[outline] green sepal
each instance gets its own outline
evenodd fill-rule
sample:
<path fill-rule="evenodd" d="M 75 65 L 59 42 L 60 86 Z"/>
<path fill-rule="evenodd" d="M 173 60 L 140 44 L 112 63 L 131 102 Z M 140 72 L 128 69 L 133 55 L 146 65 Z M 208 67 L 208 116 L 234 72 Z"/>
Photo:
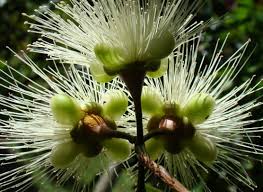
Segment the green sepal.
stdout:
<path fill-rule="evenodd" d="M 153 88 L 151 87 L 144 86 L 143 89 L 141 98 L 142 112 L 148 115 L 153 115 L 160 114 L 162 113 L 163 99 L 162 95 Z"/>
<path fill-rule="evenodd" d="M 80 144 L 79 147 L 80 145 L 80 152 L 85 156 L 89 158 L 94 157 L 95 157 L 101 153 L 103 148 L 103 146 L 98 142 L 94 141 L 92 142 L 88 141 L 84 144 Z"/>
<path fill-rule="evenodd" d="M 125 63 L 125 61 L 123 57 L 123 53 L 120 49 L 111 47 L 104 44 L 97 44 L 94 49 L 94 51 L 98 60 L 102 63 L 104 67 L 104 71 L 110 75 L 112 75 L 117 73 L 124 67 Z"/>
<path fill-rule="evenodd" d="M 154 71 L 149 71 L 147 72 L 147 76 L 153 78 L 158 78 L 162 76 L 166 73 L 168 69 L 169 59 L 167 56 L 166 58 L 165 58 L 160 61 L 160 65 L 158 69 Z"/>
<path fill-rule="evenodd" d="M 84 116 L 84 112 L 82 111 L 80 106 L 74 99 L 67 95 L 63 94 L 56 94 L 58 95 L 54 95 L 51 99 L 50 106 L 51 104 L 52 113 L 54 117 L 57 122 L 62 124 L 73 125 L 73 126 L 77 125 L 80 119 Z"/>
<path fill-rule="evenodd" d="M 148 154 L 152 160 L 155 160 L 159 158 L 163 153 L 165 149 L 164 150 L 163 142 L 158 138 L 152 138 L 148 140 L 145 143 L 145 147 Z"/>
<path fill-rule="evenodd" d="M 191 151 L 198 160 L 203 162 L 206 163 L 211 163 L 215 161 L 217 157 L 218 151 L 216 146 L 214 142 L 213 142 L 208 138 L 203 136 L 199 133 L 197 132 L 193 138 L 188 142 L 188 146 Z"/>
<path fill-rule="evenodd" d="M 200 124 L 202 123 L 211 115 L 215 105 L 215 99 L 211 96 L 207 94 L 203 93 L 198 93 L 190 99 L 188 103 L 184 106 L 183 111 L 184 115 L 190 120 L 192 124 Z"/>
<path fill-rule="evenodd" d="M 91 114 L 97 115 L 101 115 L 103 110 L 102 106 L 98 103 L 96 102 L 90 102 L 86 103 L 84 106 L 83 104 L 83 109 L 86 113 Z"/>
<path fill-rule="evenodd" d="M 131 147 L 130 143 L 126 140 L 117 138 L 113 138 L 111 139 L 107 139 L 102 142 L 102 146 L 103 145 L 105 149 L 105 153 L 114 160 L 117 161 L 121 161 L 127 159 L 131 153 Z"/>
<path fill-rule="evenodd" d="M 111 81 L 116 76 L 111 76 L 107 74 L 104 70 L 104 68 L 102 64 L 96 63 L 94 63 L 90 65 L 90 71 L 92 75 L 92 76 L 97 82 L 104 83 Z"/>
<path fill-rule="evenodd" d="M 103 111 L 104 115 L 109 117 L 115 120 L 120 118 L 126 111 L 128 106 L 128 98 L 126 94 L 119 90 L 111 90 L 107 92 L 106 93 L 103 97 L 104 102 L 105 102 L 102 107 L 103 107 Z"/>
<path fill-rule="evenodd" d="M 73 162 L 76 157 L 80 152 L 78 148 L 78 145 L 72 141 L 67 141 L 69 142 L 59 144 L 52 149 L 51 154 L 51 163 L 54 167 L 59 168 L 67 168 L 70 163 Z"/>
<path fill-rule="evenodd" d="M 147 59 L 148 58 L 150 60 L 159 60 L 164 58 L 170 55 L 172 52 L 175 46 L 175 41 L 173 35 L 168 31 L 163 31 L 162 33 L 157 35 L 157 37 L 156 37 L 150 41 L 149 46 L 147 51 L 148 55 Z"/>
<path fill-rule="evenodd" d="M 162 106 L 162 110 L 165 115 L 168 116 L 183 117 L 182 113 L 182 109 L 179 104 L 175 103 L 166 103 Z"/>

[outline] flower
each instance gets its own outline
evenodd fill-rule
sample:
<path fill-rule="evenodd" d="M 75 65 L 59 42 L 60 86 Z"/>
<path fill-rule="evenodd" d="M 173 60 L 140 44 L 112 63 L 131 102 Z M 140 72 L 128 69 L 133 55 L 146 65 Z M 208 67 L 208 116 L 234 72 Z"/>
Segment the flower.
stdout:
<path fill-rule="evenodd" d="M 131 106 L 128 107 L 128 100 L 127 93 L 122 82 L 117 79 L 107 84 L 99 84 L 94 82 L 90 74 L 83 68 L 78 69 L 73 66 L 59 68 L 56 64 L 46 70 L 41 70 L 27 55 L 23 54 L 24 56 L 15 55 L 45 82 L 42 84 L 38 83 L 22 74 L 18 71 L 4 63 L 7 67 L 10 73 L 0 70 L 0 85 L 8 90 L 10 94 L 9 96 L 0 95 L 1 104 L 5 109 L 0 111 L 0 115 L 5 117 L 0 120 L 0 149 L 5 151 L 0 154 L 1 166 L 7 167 L 12 166 L 14 167 L 0 174 L 0 190 L 5 191 L 10 189 L 17 190 L 25 190 L 30 187 L 32 182 L 42 182 L 46 176 L 57 178 L 57 184 L 62 185 L 74 176 L 74 191 L 85 189 L 89 183 L 91 184 L 96 175 L 102 172 L 114 163 L 119 163 L 126 159 L 130 154 L 131 149 L 128 141 L 120 139 L 113 139 L 104 138 L 104 132 L 117 128 L 116 124 L 124 126 L 127 130 L 133 127 L 132 123 L 128 122 L 132 115 Z M 18 76 L 27 81 L 29 85 L 23 83 L 17 80 Z"/>
<path fill-rule="evenodd" d="M 253 189 L 256 187 L 255 183 L 251 180 L 242 165 L 242 161 L 252 158 L 259 158 L 263 153 L 263 147 L 258 145 L 253 142 L 258 133 L 263 132 L 263 127 L 256 126 L 254 123 L 262 122 L 262 119 L 248 119 L 251 115 L 250 110 L 261 105 L 257 100 L 252 100 L 245 103 L 244 98 L 262 89 L 256 86 L 250 87 L 253 78 L 249 79 L 240 85 L 230 90 L 227 88 L 241 70 L 245 63 L 242 63 L 242 58 L 249 43 L 249 40 L 243 45 L 230 57 L 223 61 L 222 56 L 223 48 L 226 42 L 220 47 L 218 42 L 215 48 L 214 54 L 209 63 L 205 59 L 205 57 L 198 59 L 198 52 L 199 38 L 198 42 L 194 41 L 175 50 L 176 57 L 169 57 L 169 69 L 165 75 L 161 78 L 155 79 L 147 79 L 142 96 L 142 106 L 145 117 L 145 126 L 149 132 L 160 130 L 170 131 L 170 135 L 162 136 L 148 140 L 146 143 L 146 148 L 148 152 L 153 159 L 159 159 L 163 160 L 165 165 L 170 173 L 181 181 L 186 187 L 191 188 L 199 182 L 205 184 L 205 180 L 202 173 L 206 173 L 211 170 L 221 175 L 228 182 L 233 184 L 236 180 Z"/>
<path fill-rule="evenodd" d="M 27 16 L 36 22 L 35 23 L 27 22 L 30 26 L 30 31 L 41 35 L 43 37 L 29 46 L 29 50 L 34 52 L 46 54 L 52 59 L 62 61 L 65 63 L 89 66 L 95 79 L 101 82 L 105 82 L 109 81 L 122 70 L 132 67 L 145 68 L 146 71 L 155 71 L 159 69 L 160 65 L 160 60 L 168 56 L 174 48 L 185 42 L 197 32 L 203 28 L 202 22 L 198 23 L 197 22 L 191 23 L 193 16 L 191 12 L 196 11 L 202 1 L 197 0 L 189 4 L 189 1 L 180 0 L 176 1 L 147 0 L 143 1 L 135 0 L 104 0 L 82 1 L 72 0 L 71 4 L 61 3 L 54 5 L 63 17 L 46 7 L 42 7 L 37 11 L 37 15 Z M 166 71 L 163 66 L 162 72 Z M 156 75 L 160 75 L 160 70 Z"/>

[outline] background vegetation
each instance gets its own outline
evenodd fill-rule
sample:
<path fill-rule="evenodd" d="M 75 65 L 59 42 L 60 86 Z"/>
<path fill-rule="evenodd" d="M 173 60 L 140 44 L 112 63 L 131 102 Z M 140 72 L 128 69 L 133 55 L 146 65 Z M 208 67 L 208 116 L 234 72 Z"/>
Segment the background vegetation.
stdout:
<path fill-rule="evenodd" d="M 254 48 L 256 48 L 253 53 L 244 69 L 235 81 L 230 84 L 229 89 L 240 84 L 255 74 L 254 83 L 263 78 L 263 32 L 262 28 L 263 24 L 263 0 L 209 0 L 201 9 L 197 17 L 200 20 L 206 20 L 212 17 L 220 20 L 206 30 L 201 51 L 208 50 L 212 50 L 218 38 L 223 39 L 230 31 L 230 36 L 224 51 L 226 57 L 231 54 L 246 41 L 250 38 L 252 42 L 247 53 L 248 57 Z M 31 70 L 26 67 L 13 57 L 13 53 L 6 48 L 6 45 L 16 52 L 20 50 L 26 50 L 27 44 L 32 43 L 37 37 L 33 34 L 27 33 L 27 26 L 23 24 L 27 19 L 20 14 L 25 12 L 31 15 L 38 6 L 49 3 L 47 0 L 40 0 L 36 1 L 32 0 L 0 0 L 0 59 L 7 62 L 27 76 L 36 81 L 40 81 L 34 75 Z M 221 178 L 214 173 L 207 176 L 207 182 L 212 191 L 227 191 L 231 192 L 240 191 L 251 191 L 244 186 L 239 189 L 228 184 Z M 261 162 L 253 161 L 242 162 L 246 167 L 249 174 L 258 185 L 258 192 L 263 191 L 263 185 L 262 181 L 263 175 L 263 166 Z M 117 182 L 117 184 L 113 191 L 125 191 L 132 182 L 127 181 L 127 174 L 124 172 Z M 54 191 L 51 183 L 35 185 L 31 190 L 38 191 Z M 29 54 L 35 62 L 44 67 L 47 63 L 44 56 L 35 54 Z M 262 118 L 263 114 L 262 109 L 258 108 L 252 112 L 255 118 Z M 257 97 L 262 101 L 262 91 L 256 94 L 250 96 L 247 100 Z M 194 192 L 199 192 L 203 191 L 203 186 L 197 186 Z M 7 94 L 4 90 L 0 88 L 1 94 Z M 5 66 L 0 64 L 0 68 L 5 70 Z M 211 57 L 212 52 L 208 52 L 208 58 Z M 263 145 L 263 141 L 259 141 L 258 145 Z M 5 170 L 0 167 L 0 172 Z M 63 188 L 58 191 L 65 191 Z M 262 82 L 260 86 L 263 86 Z M 148 190 L 151 191 L 150 187 Z"/>

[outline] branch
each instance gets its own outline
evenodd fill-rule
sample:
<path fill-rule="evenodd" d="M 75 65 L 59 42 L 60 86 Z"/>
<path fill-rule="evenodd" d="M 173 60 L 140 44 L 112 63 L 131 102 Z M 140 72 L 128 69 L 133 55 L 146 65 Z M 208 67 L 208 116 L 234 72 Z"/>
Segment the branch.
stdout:
<path fill-rule="evenodd" d="M 145 153 L 141 153 L 138 155 L 138 159 L 144 166 L 144 167 L 148 168 L 154 175 L 158 177 L 166 184 L 172 189 L 179 192 L 189 192 L 189 190 L 184 187 L 181 183 L 169 174 L 165 168 L 159 165 L 149 158 L 150 157 L 144 154 Z"/>

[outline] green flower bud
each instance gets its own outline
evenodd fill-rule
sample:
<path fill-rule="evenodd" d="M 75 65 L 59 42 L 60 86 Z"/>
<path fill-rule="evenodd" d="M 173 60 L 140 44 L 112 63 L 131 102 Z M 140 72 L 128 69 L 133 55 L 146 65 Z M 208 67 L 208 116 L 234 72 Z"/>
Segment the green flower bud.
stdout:
<path fill-rule="evenodd" d="M 149 71 L 147 72 L 147 76 L 153 78 L 158 78 L 162 76 L 166 73 L 168 69 L 169 59 L 167 56 L 166 58 L 162 59 L 160 65 L 158 69 L 154 71 Z"/>
<path fill-rule="evenodd" d="M 53 115 L 56 121 L 62 124 L 66 124 L 75 126 L 84 115 L 84 113 L 81 109 L 81 108 L 76 101 L 75 102 L 73 98 L 64 94 L 58 94 L 54 96 L 53 96 L 51 100 L 51 107 Z"/>
<path fill-rule="evenodd" d="M 148 49 L 148 58 L 151 60 L 159 60 L 164 58 L 171 54 L 175 46 L 175 41 L 173 36 L 169 31 L 165 31 L 160 34 L 154 39 L 150 41 Z"/>
<path fill-rule="evenodd" d="M 122 69 L 125 64 L 125 61 L 122 55 L 123 55 L 122 51 L 121 50 L 117 48 L 113 48 L 108 46 L 104 44 L 99 44 L 95 46 L 94 51 L 98 60 L 104 65 L 104 71 L 109 74 L 107 75 L 112 75 L 117 73 Z"/>
<path fill-rule="evenodd" d="M 63 143 L 56 146 L 52 149 L 51 154 L 51 163 L 54 167 L 59 168 L 66 168 L 76 157 L 79 153 L 80 152 L 77 146 L 73 141 L 68 141 L 70 142 Z"/>
<path fill-rule="evenodd" d="M 188 146 L 191 151 L 199 161 L 201 161 L 205 163 L 211 163 L 215 161 L 217 157 L 218 151 L 214 142 L 213 143 L 210 139 L 203 136 L 200 133 L 196 133 L 194 137 L 193 137 L 191 141 L 189 141 Z"/>
<path fill-rule="evenodd" d="M 215 99 L 211 96 L 207 94 L 203 93 L 199 93 L 191 98 L 189 102 L 187 103 L 183 109 L 184 115 L 190 120 L 192 124 L 198 124 L 202 123 L 211 115 L 215 105 Z"/>
<path fill-rule="evenodd" d="M 158 138 L 152 138 L 148 140 L 145 143 L 145 147 L 147 152 L 152 160 L 155 160 L 159 158 L 164 151 L 164 149 L 163 142 Z"/>
<path fill-rule="evenodd" d="M 131 153 L 131 147 L 130 143 L 126 140 L 117 138 L 113 138 L 111 139 L 107 139 L 102 142 L 102 144 L 106 149 L 105 153 L 110 156 L 113 160 L 120 161 L 127 159 Z"/>
<path fill-rule="evenodd" d="M 111 76 L 107 74 L 104 70 L 103 65 L 96 63 L 94 63 L 90 65 L 90 71 L 92 75 L 93 78 L 98 82 L 103 83 L 111 81 L 115 76 Z"/>
<path fill-rule="evenodd" d="M 163 98 L 159 92 L 158 92 L 153 88 L 144 86 L 143 89 L 141 99 L 142 111 L 148 115 L 153 115 L 162 113 Z"/>
<path fill-rule="evenodd" d="M 103 105 L 103 109 L 104 115 L 109 117 L 115 120 L 120 118 L 126 111 L 128 106 L 128 98 L 125 93 L 122 92 L 118 90 L 110 90 L 104 95 L 103 99 L 105 103 Z"/>

